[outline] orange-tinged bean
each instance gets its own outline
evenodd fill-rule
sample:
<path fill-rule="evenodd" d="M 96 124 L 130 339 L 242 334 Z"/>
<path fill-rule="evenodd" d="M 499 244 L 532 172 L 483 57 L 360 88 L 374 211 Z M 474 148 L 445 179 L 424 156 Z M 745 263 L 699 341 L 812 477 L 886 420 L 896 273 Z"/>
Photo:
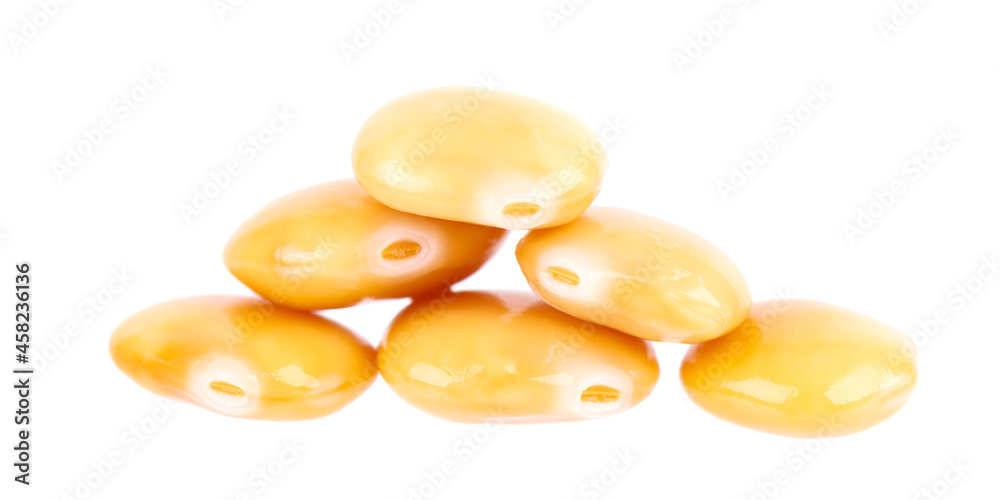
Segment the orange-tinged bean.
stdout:
<path fill-rule="evenodd" d="M 606 150 L 597 135 L 576 117 L 552 105 L 521 95 L 483 88 L 439 88 L 414 93 L 390 102 L 372 115 L 360 130 L 353 149 L 353 164 L 356 177 L 367 192 L 384 204 L 403 211 L 427 216 L 514 229 L 525 229 L 554 226 L 571 221 L 584 212 L 597 195 L 607 166 Z"/>
<path fill-rule="evenodd" d="M 736 265 L 714 245 L 690 231 L 658 219 L 629 210 L 607 207 L 592 207 L 580 218 L 563 226 L 532 231 L 520 241 L 517 247 L 517 258 L 522 271 L 535 293 L 552 306 L 578 317 L 599 323 L 648 340 L 690 343 L 698 343 L 720 336 L 736 327 L 746 318 L 752 304 L 749 287 Z"/>
<path fill-rule="evenodd" d="M 648 342 L 559 312 L 526 292 L 460 292 L 418 299 L 395 318 L 379 348 L 379 369 L 391 388 L 404 399 L 422 410 L 445 419 L 463 422 L 544 422 L 577 420 L 616 414 L 631 408 L 646 398 L 657 381 L 659 369 L 654 351 Z"/>
<path fill-rule="evenodd" d="M 225 415 L 246 418 L 274 420 L 296 420 L 317 418 L 337 411 L 359 396 L 372 384 L 377 373 L 374 348 L 343 326 L 311 313 L 282 307 L 260 299 L 229 296 L 202 296 L 175 300 L 150 307 L 130 317 L 115 330 L 110 342 L 111 355 L 117 366 L 141 386 L 159 395 L 185 401 Z"/>
<path fill-rule="evenodd" d="M 747 320 L 736 330 L 720 338 L 690 347 L 679 372 L 685 389 L 694 402 L 713 415 L 739 425 L 779 435 L 808 438 L 839 436 L 864 430 L 886 419 L 898 411 L 907 400 L 916 383 L 915 347 L 906 335 L 876 321 L 845 309 L 813 301 L 784 299 L 755 304 Z"/>
<path fill-rule="evenodd" d="M 501 229 L 423 217 L 391 209 L 379 203 L 366 194 L 352 178 L 307 188 L 275 200 L 245 222 L 229 240 L 224 257 L 226 265 L 237 278 L 260 295 L 287 306 L 310 310 L 346 307 L 371 298 L 377 299 L 406 297 L 448 286 L 469 276 L 481 267 L 498 249 L 507 233 Z"/>

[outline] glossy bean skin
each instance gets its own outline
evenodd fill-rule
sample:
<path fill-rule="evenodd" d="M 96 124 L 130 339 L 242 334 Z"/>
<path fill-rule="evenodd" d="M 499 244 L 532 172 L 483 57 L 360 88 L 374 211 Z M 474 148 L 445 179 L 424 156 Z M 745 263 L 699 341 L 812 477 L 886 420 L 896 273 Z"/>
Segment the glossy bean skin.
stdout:
<path fill-rule="evenodd" d="M 491 88 L 436 88 L 414 93 L 391 102 L 374 113 L 361 128 L 353 148 L 353 164 L 356 177 L 365 190 L 380 202 L 402 211 L 433 217 L 512 229 L 527 229 L 553 226 L 569 222 L 584 212 L 598 194 L 607 164 L 606 150 L 594 132 L 576 117 L 554 106 L 528 97 Z"/>
<path fill-rule="evenodd" d="M 498 249 L 507 234 L 501 229 L 417 216 L 388 208 L 367 195 L 352 178 L 319 185 L 286 195 L 270 203 L 240 226 L 227 245 L 223 256 L 226 266 L 237 278 L 261 296 L 290 307 L 311 310 L 348 307 L 364 300 L 406 297 L 449 286 L 477 271 Z"/>
<path fill-rule="evenodd" d="M 377 374 L 374 348 L 350 331 L 336 323 L 311 313 L 282 307 L 260 299 L 230 296 L 203 296 L 175 300 L 155 305 L 130 317 L 115 330 L 110 341 L 111 356 L 118 368 L 144 388 L 158 395 L 191 403 L 224 415 L 244 418 L 272 420 L 298 420 L 318 418 L 337 411 L 359 396 L 372 384 Z"/>
<path fill-rule="evenodd" d="M 750 290 L 742 274 L 732 261 L 710 242 L 683 228 L 634 211 L 609 207 L 591 207 L 581 218 L 562 226 L 529 232 L 517 245 L 517 260 L 533 291 L 550 305 L 575 316 L 604 325 L 647 340 L 689 343 L 703 342 L 722 335 L 736 327 L 746 318 L 752 304 Z"/>
<path fill-rule="evenodd" d="M 520 423 L 570 421 L 616 414 L 631 408 L 646 398 L 657 381 L 659 369 L 655 354 L 649 343 L 605 327 L 582 321 L 551 308 L 530 294 L 519 292 L 451 292 L 416 300 L 395 318 L 379 348 L 378 361 L 383 377 L 398 395 L 421 410 L 445 419 L 469 423 L 493 421 Z"/>
<path fill-rule="evenodd" d="M 851 434 L 869 428 L 896 413 L 909 398 L 917 379 L 914 345 L 904 334 L 874 320 L 848 310 L 814 301 L 783 299 L 755 304 L 747 320 L 734 332 L 708 342 L 690 347 L 682 364 L 680 374 L 685 390 L 694 402 L 713 415 L 739 425 L 774 434 L 803 438 L 819 438 Z"/>

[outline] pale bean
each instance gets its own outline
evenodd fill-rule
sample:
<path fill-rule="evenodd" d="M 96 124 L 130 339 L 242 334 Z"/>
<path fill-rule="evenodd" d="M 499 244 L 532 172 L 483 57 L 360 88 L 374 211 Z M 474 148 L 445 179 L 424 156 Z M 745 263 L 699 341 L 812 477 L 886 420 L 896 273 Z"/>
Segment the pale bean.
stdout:
<path fill-rule="evenodd" d="M 353 164 L 356 177 L 367 192 L 382 203 L 402 211 L 433 217 L 512 229 L 526 229 L 555 226 L 573 220 L 586 210 L 597 195 L 607 166 L 607 155 L 603 144 L 590 128 L 574 116 L 552 105 L 517 94 L 480 88 L 439 88 L 410 94 L 391 102 L 375 112 L 361 128 L 354 145 Z"/>
<path fill-rule="evenodd" d="M 747 320 L 734 332 L 708 342 L 690 347 L 680 370 L 681 379 L 688 394 L 694 402 L 713 415 L 739 425 L 775 434 L 805 438 L 823 438 L 850 434 L 869 428 L 896 413 L 909 398 L 917 379 L 914 345 L 904 334 L 865 316 L 837 307 L 813 301 L 784 299 L 756 304 Z"/>
<path fill-rule="evenodd" d="M 110 341 L 111 355 L 117 366 L 141 386 L 159 395 L 188 402 L 225 415 L 253 419 L 296 420 L 317 418 L 337 411 L 359 396 L 371 385 L 377 374 L 374 348 L 343 326 L 314 314 L 282 307 L 260 299 L 226 296 L 206 296 L 180 299 L 153 306 L 130 317 L 115 330 Z"/>
<path fill-rule="evenodd" d="M 407 297 L 450 286 L 477 271 L 496 251 L 507 234 L 501 229 L 417 216 L 388 208 L 368 196 L 352 178 L 315 186 L 282 197 L 267 205 L 243 224 L 230 239 L 224 254 L 225 265 L 238 279 L 263 297 L 290 307 L 310 310 L 348 307 L 364 300 Z"/>
<path fill-rule="evenodd" d="M 384 378 L 395 392 L 415 406 L 433 415 L 460 422 L 544 422 L 578 420 L 617 414 L 635 406 L 647 397 L 658 379 L 659 369 L 655 354 L 649 343 L 614 330 L 581 320 L 557 311 L 530 294 L 518 292 L 461 292 L 417 299 L 395 318 L 379 348 L 379 366 Z"/>
<path fill-rule="evenodd" d="M 549 304 L 572 315 L 608 326 L 647 340 L 692 343 L 702 342 L 722 335 L 736 327 L 746 318 L 751 306 L 751 292 L 741 272 L 729 258 L 707 240 L 681 227 L 629 210 L 607 207 L 591 207 L 581 218 L 562 226 L 529 232 L 517 245 L 517 260 L 533 291 Z"/>

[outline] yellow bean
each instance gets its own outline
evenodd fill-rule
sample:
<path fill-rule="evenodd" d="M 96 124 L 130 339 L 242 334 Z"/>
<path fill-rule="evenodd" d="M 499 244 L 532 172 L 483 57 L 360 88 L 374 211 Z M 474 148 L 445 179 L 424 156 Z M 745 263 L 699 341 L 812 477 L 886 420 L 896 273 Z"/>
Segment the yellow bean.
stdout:
<path fill-rule="evenodd" d="M 686 391 L 694 402 L 713 415 L 739 425 L 775 434 L 804 438 L 829 437 L 849 434 L 869 428 L 896 413 L 907 400 L 917 381 L 914 344 L 900 332 L 862 315 L 840 308 L 813 301 L 784 299 L 756 304 L 747 320 L 737 330 L 707 343 L 691 346 L 681 366 L 680 375 Z"/>
<path fill-rule="evenodd" d="M 612 207 L 591 207 L 581 218 L 560 227 L 532 231 L 520 241 L 517 247 L 517 258 L 522 271 L 535 293 L 552 306 L 568 313 L 648 340 L 690 343 L 702 342 L 720 336 L 736 327 L 746 318 L 751 306 L 751 294 L 745 279 L 732 261 L 708 241 L 685 229 L 637 212 Z"/>
<path fill-rule="evenodd" d="M 555 310 L 528 293 L 512 292 L 447 292 L 441 296 L 417 299 L 395 318 L 379 348 L 379 369 L 391 388 L 404 399 L 422 410 L 445 419 L 463 422 L 539 422 L 576 420 L 616 414 L 631 408 L 646 398 L 656 382 L 660 370 L 650 343 L 608 328 L 583 321 Z"/>
<path fill-rule="evenodd" d="M 259 299 L 225 296 L 206 296 L 180 299 L 153 306 L 130 317 L 115 330 L 110 341 L 111 355 L 118 368 L 143 387 L 159 395 L 189 402 L 221 414 L 245 418 L 276 420 L 296 420 L 316 418 L 335 412 L 356 398 L 372 384 L 377 373 L 374 348 L 346 328 L 316 315 L 275 305 Z"/>
<path fill-rule="evenodd" d="M 483 88 L 439 88 L 410 94 L 391 102 L 380 109 L 362 126 L 353 148 L 353 164 L 356 177 L 367 192 L 382 203 L 402 211 L 433 217 L 512 229 L 526 229 L 559 225 L 573 220 L 586 210 L 598 193 L 607 164 L 606 152 L 600 140 L 589 127 L 567 112 L 546 103 L 520 95 Z"/>
<path fill-rule="evenodd" d="M 501 229 L 423 217 L 390 209 L 368 196 L 352 178 L 307 188 L 275 200 L 245 222 L 229 240 L 224 257 L 226 265 L 235 276 L 257 293 L 275 302 L 292 307 L 311 310 L 347 307 L 369 298 L 394 298 L 411 296 L 448 286 L 469 276 L 481 267 L 499 248 L 507 232 Z"/>

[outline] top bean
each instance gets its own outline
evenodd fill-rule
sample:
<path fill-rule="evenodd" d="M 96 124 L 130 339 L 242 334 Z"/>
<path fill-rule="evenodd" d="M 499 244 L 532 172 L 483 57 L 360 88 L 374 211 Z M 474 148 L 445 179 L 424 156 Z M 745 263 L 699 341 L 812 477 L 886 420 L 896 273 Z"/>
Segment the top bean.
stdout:
<path fill-rule="evenodd" d="M 597 195 L 608 162 L 604 146 L 594 132 L 576 117 L 549 104 L 527 97 L 485 88 L 442 88 L 417 92 L 391 102 L 374 113 L 362 127 L 353 148 L 353 166 L 358 181 L 373 198 L 395 209 L 420 215 L 511 229 L 528 229 L 556 226 L 572 221 L 585 211 Z"/>

